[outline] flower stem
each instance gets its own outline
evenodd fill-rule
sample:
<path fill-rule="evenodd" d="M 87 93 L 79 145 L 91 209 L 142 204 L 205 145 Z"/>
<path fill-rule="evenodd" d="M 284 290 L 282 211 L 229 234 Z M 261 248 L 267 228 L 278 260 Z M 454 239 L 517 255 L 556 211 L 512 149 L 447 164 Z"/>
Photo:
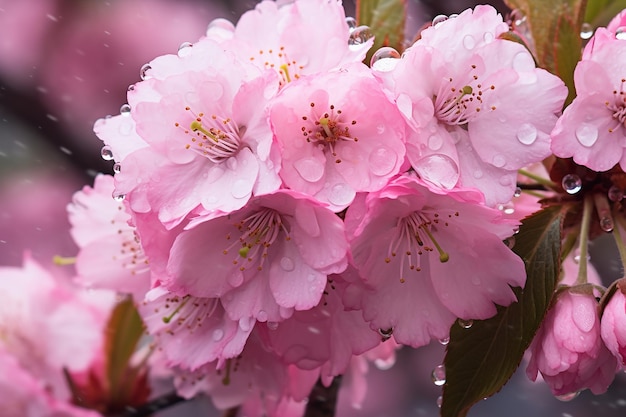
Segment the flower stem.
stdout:
<path fill-rule="evenodd" d="M 550 180 L 537 175 L 523 169 L 519 169 L 518 172 L 519 174 L 529 178 L 535 181 L 540 184 L 545 186 L 551 189 L 556 189 L 557 187 L 555 183 Z"/>
<path fill-rule="evenodd" d="M 577 285 L 587 283 L 588 249 L 589 233 L 591 216 L 593 209 L 593 197 L 589 195 L 584 198 L 583 213 L 580 232 L 579 253 L 579 265 L 578 276 L 576 282 Z"/>
<path fill-rule="evenodd" d="M 305 412 L 304 417 L 334 417 L 335 415 L 339 389 L 341 382 L 341 376 L 336 376 L 328 388 L 324 386 L 321 380 L 318 380 L 310 393 Z"/>
<path fill-rule="evenodd" d="M 626 247 L 622 239 L 621 234 L 620 228 L 619 224 L 616 224 L 612 232 L 620 257 L 622 264 L 622 272 L 626 271 Z"/>

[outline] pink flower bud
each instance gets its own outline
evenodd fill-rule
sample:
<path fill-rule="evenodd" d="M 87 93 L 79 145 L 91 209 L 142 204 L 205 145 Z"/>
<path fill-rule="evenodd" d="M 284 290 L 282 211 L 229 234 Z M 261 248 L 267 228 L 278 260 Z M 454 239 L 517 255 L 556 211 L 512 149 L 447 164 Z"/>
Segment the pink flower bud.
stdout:
<path fill-rule="evenodd" d="M 568 290 L 560 293 L 554 305 L 547 315 L 530 347 L 531 359 L 526 371 L 529 378 L 534 381 L 539 371 L 555 396 L 560 396 L 575 393 L 588 388 L 595 394 L 604 393 L 613 380 L 617 367 L 617 361 L 605 346 L 600 336 L 600 322 L 598 314 L 598 304 L 593 295 Z"/>
<path fill-rule="evenodd" d="M 618 284 L 618 289 L 612 297 L 606 306 L 601 321 L 601 337 L 607 347 L 622 364 L 626 366 L 626 296 Z"/>

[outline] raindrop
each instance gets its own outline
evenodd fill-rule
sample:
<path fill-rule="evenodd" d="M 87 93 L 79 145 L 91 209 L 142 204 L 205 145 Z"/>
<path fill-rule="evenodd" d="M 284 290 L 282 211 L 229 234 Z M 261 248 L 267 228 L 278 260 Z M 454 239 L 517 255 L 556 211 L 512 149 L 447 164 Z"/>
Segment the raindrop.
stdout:
<path fill-rule="evenodd" d="M 381 60 L 386 59 L 399 59 L 401 55 L 398 51 L 391 47 L 382 47 L 375 52 L 374 53 L 370 61 L 370 67 L 373 67 L 375 63 Z"/>
<path fill-rule="evenodd" d="M 319 161 L 313 158 L 306 157 L 298 160 L 294 162 L 294 168 L 302 178 L 306 181 L 311 183 L 319 181 L 323 177 L 324 173 L 324 165 Z"/>
<path fill-rule="evenodd" d="M 444 338 L 438 339 L 438 341 L 441 345 L 446 346 L 448 345 L 450 341 L 450 337 L 446 337 Z"/>
<path fill-rule="evenodd" d="M 183 42 L 179 47 L 177 53 L 178 57 L 183 57 L 188 55 L 191 53 L 191 49 L 193 46 L 193 44 L 189 42 Z"/>
<path fill-rule="evenodd" d="M 244 179 L 239 179 L 234 182 L 232 186 L 231 191 L 232 196 L 239 199 L 243 198 L 248 197 L 251 191 L 251 185 L 249 181 Z"/>
<path fill-rule="evenodd" d="M 217 329 L 213 331 L 212 336 L 213 341 L 218 342 L 224 337 L 224 331 L 221 329 Z"/>
<path fill-rule="evenodd" d="M 369 26 L 361 25 L 352 30 L 349 37 L 348 42 L 349 46 L 357 46 L 361 45 L 365 43 L 370 39 L 374 37 L 374 35 Z"/>
<path fill-rule="evenodd" d="M 263 310 L 259 310 L 259 311 L 257 314 L 257 320 L 260 322 L 267 322 L 268 318 L 268 314 L 267 312 Z"/>
<path fill-rule="evenodd" d="M 519 142 L 525 145 L 530 145 L 534 143 L 537 138 L 537 130 L 533 124 L 525 123 L 521 125 L 516 134 L 516 136 Z"/>
<path fill-rule="evenodd" d="M 124 200 L 125 198 L 125 194 L 114 192 L 113 191 L 112 197 L 115 201 L 120 202 Z"/>
<path fill-rule="evenodd" d="M 231 157 L 227 159 L 226 164 L 227 168 L 233 171 L 235 171 L 236 170 L 238 166 L 238 162 L 236 158 L 235 157 Z"/>
<path fill-rule="evenodd" d="M 385 146 L 381 146 L 370 153 L 368 160 L 369 162 L 371 172 L 375 175 L 380 176 L 384 176 L 390 174 L 396 166 L 397 156 L 395 151 Z"/>
<path fill-rule="evenodd" d="M 350 16 L 345 18 L 345 21 L 350 31 L 351 31 L 357 28 L 357 22 L 355 18 Z"/>
<path fill-rule="evenodd" d="M 498 205 L 498 209 L 507 215 L 511 215 L 514 214 L 515 210 L 515 207 L 513 202 L 509 202 L 507 203 Z"/>
<path fill-rule="evenodd" d="M 513 248 L 515 245 L 516 241 L 514 236 L 512 236 L 504 240 L 505 245 L 510 249 L 514 249 Z"/>
<path fill-rule="evenodd" d="M 580 37 L 584 40 L 587 40 L 591 38 L 593 34 L 594 30 L 590 23 L 583 23 L 581 27 Z"/>
<path fill-rule="evenodd" d="M 102 147 L 101 152 L 101 158 L 107 161 L 113 160 L 114 156 L 113 155 L 112 149 L 107 145 L 106 145 Z"/>
<path fill-rule="evenodd" d="M 526 16 L 518 9 L 513 9 L 510 15 L 511 22 L 514 27 L 517 27 L 523 25 L 526 21 Z"/>
<path fill-rule="evenodd" d="M 563 177 L 562 182 L 562 187 L 567 193 L 572 195 L 578 193 L 582 188 L 582 182 L 581 178 L 577 175 L 573 174 L 568 174 Z"/>
<path fill-rule="evenodd" d="M 443 400 L 442 396 L 438 396 L 437 400 L 436 401 L 437 407 L 440 408 L 441 408 L 443 401 Z"/>
<path fill-rule="evenodd" d="M 448 16 L 442 14 L 434 17 L 432 21 L 432 26 L 436 27 L 436 26 L 445 21 L 448 20 Z"/>
<path fill-rule="evenodd" d="M 447 189 L 451 189 L 457 184 L 459 177 L 459 171 L 458 166 L 455 161 L 446 155 L 440 154 L 432 154 L 424 157 L 412 165 L 421 178 L 437 186 Z"/>
<path fill-rule="evenodd" d="M 113 172 L 116 174 L 121 172 L 121 164 L 119 163 L 115 163 L 113 166 Z"/>
<path fill-rule="evenodd" d="M 608 232 L 610 232 L 614 229 L 614 225 L 613 221 L 611 217 L 602 217 L 600 220 L 600 225 L 603 231 Z"/>
<path fill-rule="evenodd" d="M 626 26 L 620 26 L 616 31 L 615 38 L 621 40 L 626 40 Z"/>
<path fill-rule="evenodd" d="M 278 322 L 270 321 L 268 321 L 267 324 L 268 329 L 272 330 L 276 330 L 278 327 Z"/>
<path fill-rule="evenodd" d="M 498 154 L 493 157 L 492 162 L 493 165 L 498 168 L 502 168 L 505 165 L 506 161 L 506 160 L 505 156 L 501 154 Z"/>
<path fill-rule="evenodd" d="M 287 257 L 283 257 L 280 261 L 280 265 L 283 270 L 289 272 L 294 270 L 295 269 L 295 265 L 294 261 L 291 258 Z"/>
<path fill-rule="evenodd" d="M 616 202 L 621 201 L 624 196 L 624 194 L 623 190 L 619 187 L 615 185 L 612 185 L 608 191 L 608 197 L 611 201 Z"/>
<path fill-rule="evenodd" d="M 339 183 L 334 185 L 329 191 L 328 196 L 328 201 L 333 204 L 338 206 L 342 206 L 350 204 L 354 199 L 356 192 L 347 184 L 343 183 Z"/>
<path fill-rule="evenodd" d="M 207 36 L 211 32 L 217 33 L 223 36 L 228 33 L 232 34 L 235 30 L 234 24 L 230 21 L 226 19 L 222 18 L 218 18 L 213 20 L 208 24 L 207 29 Z"/>
<path fill-rule="evenodd" d="M 395 355 L 391 355 L 389 358 L 385 359 L 380 359 L 382 358 L 375 359 L 374 363 L 376 367 L 380 370 L 388 370 L 392 368 L 395 364 L 396 360 Z"/>
<path fill-rule="evenodd" d="M 581 391 L 577 391 L 575 392 L 569 393 L 561 395 L 556 396 L 557 399 L 564 402 L 567 402 L 572 400 L 579 396 L 580 392 Z"/>
<path fill-rule="evenodd" d="M 235 287 L 239 287 L 243 282 L 244 278 L 242 274 L 240 273 L 233 273 L 227 277 L 227 281 L 231 286 Z"/>
<path fill-rule="evenodd" d="M 127 87 L 127 91 L 130 92 L 135 90 L 135 86 L 136 85 L 132 84 Z"/>
<path fill-rule="evenodd" d="M 522 193 L 522 189 L 520 187 L 516 187 L 514 193 L 514 197 L 520 197 Z"/>
<path fill-rule="evenodd" d="M 240 318 L 238 323 L 239 327 L 242 331 L 246 332 L 251 330 L 254 323 L 254 319 L 249 317 L 244 317 Z"/>
<path fill-rule="evenodd" d="M 432 370 L 431 376 L 433 383 L 437 386 L 443 386 L 446 382 L 446 378 L 445 367 L 442 363 L 442 365 L 439 365 Z"/>
<path fill-rule="evenodd" d="M 378 330 L 378 332 L 382 337 L 382 341 L 386 341 L 386 340 L 390 339 L 393 333 L 393 328 L 386 329 L 382 329 L 382 328 Z"/>
<path fill-rule="evenodd" d="M 141 67 L 140 72 L 140 77 L 142 80 L 146 80 L 152 78 L 148 73 L 152 68 L 149 64 L 145 64 Z"/>
<path fill-rule="evenodd" d="M 131 106 L 128 104 L 123 104 L 120 108 L 120 114 L 125 116 L 129 116 L 131 111 Z"/>
<path fill-rule="evenodd" d="M 597 128 L 593 125 L 585 123 L 582 123 L 575 131 L 575 135 L 580 144 L 586 147 L 590 147 L 594 145 L 598 138 L 598 132 Z"/>
<path fill-rule="evenodd" d="M 473 37 L 474 36 L 467 34 L 463 39 L 463 45 L 467 50 L 471 50 L 475 47 L 476 43 Z"/>
<path fill-rule="evenodd" d="M 436 151 L 440 149 L 443 145 L 443 139 L 438 134 L 434 134 L 429 137 L 428 142 L 428 146 L 431 150 Z"/>
<path fill-rule="evenodd" d="M 464 320 L 459 318 L 457 321 L 457 322 L 462 328 L 467 329 L 471 328 L 473 325 L 473 320 Z"/>

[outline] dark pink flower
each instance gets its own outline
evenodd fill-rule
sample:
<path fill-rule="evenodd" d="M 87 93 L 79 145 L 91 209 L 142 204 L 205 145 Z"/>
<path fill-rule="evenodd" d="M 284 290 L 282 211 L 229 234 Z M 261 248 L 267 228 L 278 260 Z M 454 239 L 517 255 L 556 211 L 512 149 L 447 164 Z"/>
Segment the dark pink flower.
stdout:
<path fill-rule="evenodd" d="M 529 379 L 535 380 L 539 372 L 556 396 L 572 394 L 588 388 L 595 394 L 604 393 L 613 380 L 618 367 L 617 360 L 605 346 L 600 336 L 600 322 L 598 314 L 598 304 L 594 296 L 581 291 L 565 290 L 560 292 L 553 306 L 549 311 L 529 349 L 532 355 L 526 370 Z"/>
<path fill-rule="evenodd" d="M 601 320 L 601 336 L 603 341 L 609 350 L 620 362 L 624 366 L 626 366 L 626 296 L 621 288 L 624 284 L 617 284 L 618 288 L 604 309 Z"/>

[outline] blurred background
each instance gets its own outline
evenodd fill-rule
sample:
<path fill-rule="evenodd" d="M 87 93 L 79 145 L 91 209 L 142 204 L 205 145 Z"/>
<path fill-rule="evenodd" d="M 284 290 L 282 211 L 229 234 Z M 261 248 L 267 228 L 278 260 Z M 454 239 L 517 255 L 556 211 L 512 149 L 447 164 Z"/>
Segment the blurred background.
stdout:
<path fill-rule="evenodd" d="M 242 12 L 254 7 L 257 1 L 197 0 L 174 1 L 158 0 L 0 0 L 0 265 L 21 265 L 24 252 L 29 250 L 35 259 L 51 269 L 59 269 L 51 263 L 54 255 L 73 256 L 77 249 L 69 237 L 66 207 L 73 193 L 86 184 L 90 185 L 98 172 L 112 173 L 112 162 L 103 160 L 100 155 L 101 143 L 92 132 L 93 123 L 99 118 L 119 113 L 120 106 L 126 102 L 126 87 L 139 81 L 139 67 L 159 55 L 176 52 L 182 42 L 194 42 L 202 36 L 211 20 L 220 16 L 236 22 Z M 369 392 L 361 409 L 354 409 L 344 395 L 340 397 L 338 417 L 374 417 L 437 416 L 436 401 L 442 390 L 431 382 L 431 370 L 442 362 L 444 347 L 434 343 L 417 351 L 406 349 L 399 351 L 398 365 L 380 364 L 369 371 Z M 551 396 L 546 386 L 527 381 L 523 366 L 500 394 L 478 405 L 469 413 L 470 417 L 506 415 L 512 417 L 531 415 L 569 417 L 601 416 L 610 417 L 626 416 L 626 377 L 621 373 L 608 394 L 596 397 L 586 392 L 571 402 L 563 403 Z M 457 13 L 476 4 L 469 1 L 408 0 L 410 14 L 407 23 L 407 37 L 412 38 L 420 27 L 437 15 Z M 194 415 L 219 416 L 205 398 L 192 403 L 174 407 L 162 416 Z M 591 256 L 609 267 L 617 256 L 603 250 Z M 353 0 L 344 0 L 347 15 L 353 15 L 355 5 Z M 502 2 L 491 2 L 504 16 L 510 12 Z"/>

